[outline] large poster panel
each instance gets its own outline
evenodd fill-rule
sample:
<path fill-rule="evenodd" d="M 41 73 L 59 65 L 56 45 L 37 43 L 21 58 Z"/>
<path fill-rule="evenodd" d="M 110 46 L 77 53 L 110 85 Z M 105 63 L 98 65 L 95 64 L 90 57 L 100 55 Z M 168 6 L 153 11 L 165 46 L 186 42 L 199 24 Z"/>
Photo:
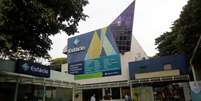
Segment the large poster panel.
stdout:
<path fill-rule="evenodd" d="M 194 82 L 190 82 L 191 93 L 192 97 L 192 101 L 201 101 L 201 81 L 196 81 Z"/>
<path fill-rule="evenodd" d="M 119 52 L 110 30 L 110 29 L 106 27 L 101 29 L 84 34 L 79 36 L 73 37 L 68 39 L 68 48 L 67 52 L 68 56 L 68 69 L 69 73 L 75 75 L 75 80 L 86 79 L 93 78 L 102 77 L 121 74 L 121 64 Z"/>

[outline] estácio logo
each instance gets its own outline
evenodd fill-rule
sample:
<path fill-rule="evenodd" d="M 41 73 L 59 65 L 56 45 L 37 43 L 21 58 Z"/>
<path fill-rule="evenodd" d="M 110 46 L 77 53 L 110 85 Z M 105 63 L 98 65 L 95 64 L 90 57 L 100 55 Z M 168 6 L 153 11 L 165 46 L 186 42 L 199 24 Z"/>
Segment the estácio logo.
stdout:
<path fill-rule="evenodd" d="M 87 48 L 84 46 L 80 45 L 81 41 L 77 38 L 75 38 L 73 42 L 74 46 L 75 44 L 74 48 L 69 48 L 67 51 L 68 54 L 78 52 L 83 51 Z"/>
<path fill-rule="evenodd" d="M 74 42 L 73 42 L 76 47 L 80 42 L 81 41 L 77 38 L 75 38 Z"/>
<path fill-rule="evenodd" d="M 30 67 L 29 66 L 27 63 L 24 63 L 22 66 L 23 70 L 25 71 L 29 70 Z"/>

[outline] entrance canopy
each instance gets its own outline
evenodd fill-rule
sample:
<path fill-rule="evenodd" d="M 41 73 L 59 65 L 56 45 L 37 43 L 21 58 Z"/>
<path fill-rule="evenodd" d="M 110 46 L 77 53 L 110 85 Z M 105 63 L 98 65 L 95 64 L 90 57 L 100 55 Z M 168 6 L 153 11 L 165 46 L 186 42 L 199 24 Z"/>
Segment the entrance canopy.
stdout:
<path fill-rule="evenodd" d="M 0 82 L 8 82 L 13 83 L 17 82 L 21 84 L 26 84 L 41 85 L 56 87 L 71 88 L 75 88 L 73 87 L 78 86 L 78 84 L 71 82 L 64 81 L 58 80 L 54 80 L 50 78 L 46 78 L 38 77 L 27 75 L 15 73 L 9 72 L 0 72 Z"/>

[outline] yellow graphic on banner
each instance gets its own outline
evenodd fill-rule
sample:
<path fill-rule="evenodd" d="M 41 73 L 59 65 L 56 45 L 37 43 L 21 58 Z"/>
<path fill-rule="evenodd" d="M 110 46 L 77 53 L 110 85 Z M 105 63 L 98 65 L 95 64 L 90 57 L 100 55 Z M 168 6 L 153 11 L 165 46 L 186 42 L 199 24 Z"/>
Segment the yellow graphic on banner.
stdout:
<path fill-rule="evenodd" d="M 114 55 L 117 54 L 114 49 L 107 37 L 106 35 L 107 31 L 107 28 L 102 28 L 101 31 L 101 39 L 103 44 L 103 48 L 106 54 L 106 56 Z"/>
<path fill-rule="evenodd" d="M 95 31 L 94 33 L 91 41 L 88 49 L 87 54 L 85 58 L 85 60 L 99 58 L 101 53 L 102 47 L 102 43 L 99 37 L 97 32 Z"/>

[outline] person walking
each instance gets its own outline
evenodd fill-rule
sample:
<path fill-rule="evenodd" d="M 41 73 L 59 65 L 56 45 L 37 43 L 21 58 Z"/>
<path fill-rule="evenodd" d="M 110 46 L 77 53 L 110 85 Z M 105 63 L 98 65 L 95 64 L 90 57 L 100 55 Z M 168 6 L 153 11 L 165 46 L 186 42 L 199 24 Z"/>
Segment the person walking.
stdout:
<path fill-rule="evenodd" d="M 125 96 L 125 101 L 129 101 L 129 97 L 127 93 Z"/>
<path fill-rule="evenodd" d="M 91 97 L 90 101 L 96 101 L 95 96 L 95 95 L 94 93 Z"/>
<path fill-rule="evenodd" d="M 127 93 L 125 96 L 125 101 L 131 101 L 131 99 L 129 95 Z"/>

